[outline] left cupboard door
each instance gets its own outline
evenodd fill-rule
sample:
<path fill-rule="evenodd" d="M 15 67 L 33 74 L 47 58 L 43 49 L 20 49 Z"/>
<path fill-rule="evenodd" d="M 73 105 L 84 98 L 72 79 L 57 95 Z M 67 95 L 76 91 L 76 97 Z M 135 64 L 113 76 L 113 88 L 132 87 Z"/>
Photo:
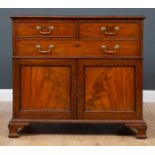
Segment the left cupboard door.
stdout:
<path fill-rule="evenodd" d="M 14 74 L 14 80 L 13 84 L 14 90 L 13 96 L 14 100 L 14 109 L 13 118 L 34 119 L 76 119 L 76 85 L 77 81 L 76 76 L 77 78 L 76 72 L 77 74 L 76 67 L 76 62 L 72 59 L 14 59 L 13 63 L 14 71 L 13 76 Z"/>

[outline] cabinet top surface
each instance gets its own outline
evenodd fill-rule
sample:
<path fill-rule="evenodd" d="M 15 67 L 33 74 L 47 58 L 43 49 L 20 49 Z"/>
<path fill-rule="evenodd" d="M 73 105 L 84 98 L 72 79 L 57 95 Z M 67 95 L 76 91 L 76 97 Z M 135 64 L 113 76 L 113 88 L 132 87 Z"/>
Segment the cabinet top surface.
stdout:
<path fill-rule="evenodd" d="M 13 16 L 9 18 L 16 19 L 145 19 L 145 16 L 139 15 L 133 15 L 135 16 L 131 15 L 133 16 Z"/>

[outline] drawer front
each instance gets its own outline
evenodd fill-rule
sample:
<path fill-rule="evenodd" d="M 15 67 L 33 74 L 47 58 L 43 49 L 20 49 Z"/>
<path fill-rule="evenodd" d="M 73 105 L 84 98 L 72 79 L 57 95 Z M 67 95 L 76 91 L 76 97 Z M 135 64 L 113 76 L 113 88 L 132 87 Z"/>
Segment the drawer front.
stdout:
<path fill-rule="evenodd" d="M 16 32 L 16 36 L 37 37 L 48 37 L 46 36 L 55 37 L 76 37 L 76 24 L 74 23 L 65 23 L 47 22 L 46 21 L 44 22 L 27 23 L 16 23 L 15 32 Z"/>
<path fill-rule="evenodd" d="M 80 37 L 89 37 L 94 38 L 92 37 L 101 38 L 106 38 L 123 39 L 139 39 L 140 37 L 140 25 L 137 23 L 81 23 L 80 26 Z"/>
<path fill-rule="evenodd" d="M 76 50 L 77 46 L 76 41 L 66 41 L 52 40 L 54 41 L 46 40 L 37 40 L 33 41 L 27 40 L 20 40 L 16 42 L 16 50 L 15 55 L 30 56 L 45 56 L 56 55 L 60 56 L 70 55 L 76 55 Z"/>
<path fill-rule="evenodd" d="M 140 42 L 132 41 L 84 41 L 64 41 L 52 40 L 54 41 L 46 40 L 39 40 L 35 41 L 29 40 L 18 40 L 16 43 L 16 49 L 14 55 L 21 56 L 49 56 L 47 55 L 54 56 L 139 56 L 140 54 Z"/>
<path fill-rule="evenodd" d="M 82 53 L 83 51 L 84 55 L 101 56 L 133 56 L 139 56 L 140 54 L 140 45 L 138 41 L 137 42 L 135 41 L 81 41 L 80 45 L 81 51 Z"/>

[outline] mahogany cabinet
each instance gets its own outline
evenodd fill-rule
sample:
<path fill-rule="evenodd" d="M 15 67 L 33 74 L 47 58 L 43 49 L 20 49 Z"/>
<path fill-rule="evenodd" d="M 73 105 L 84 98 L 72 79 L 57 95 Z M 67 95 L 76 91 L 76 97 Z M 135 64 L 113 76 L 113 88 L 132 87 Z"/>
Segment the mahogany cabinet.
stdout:
<path fill-rule="evenodd" d="M 123 124 L 129 128 L 136 129 L 136 138 L 146 138 L 146 132 L 147 126 L 143 119 L 142 100 L 142 76 L 143 54 L 143 16 L 86 16 L 77 17 L 67 16 L 23 16 L 19 17 L 12 17 L 13 23 L 13 117 L 9 123 L 9 137 L 19 137 L 18 130 L 33 123 L 110 123 L 118 123 Z"/>

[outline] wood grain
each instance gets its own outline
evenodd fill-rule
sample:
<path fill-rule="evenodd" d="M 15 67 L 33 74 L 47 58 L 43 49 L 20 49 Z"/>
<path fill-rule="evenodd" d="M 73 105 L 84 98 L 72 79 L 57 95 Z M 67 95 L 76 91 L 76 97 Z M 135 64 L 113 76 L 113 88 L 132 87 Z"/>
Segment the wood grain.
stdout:
<path fill-rule="evenodd" d="M 105 67 L 98 66 L 100 67 L 87 67 L 85 70 L 85 111 L 135 111 L 134 94 L 134 68 L 132 67 Z"/>
<path fill-rule="evenodd" d="M 57 23 L 50 21 L 52 22 L 48 22 L 46 20 L 43 22 L 41 22 L 37 21 L 32 23 L 26 22 L 28 23 L 16 23 L 16 30 L 15 28 L 16 34 L 17 36 L 26 37 L 26 36 L 33 37 L 42 37 L 46 36 L 55 37 L 75 37 L 76 35 L 76 28 L 77 28 L 75 23 Z M 36 31 L 36 26 L 39 26 L 44 27 L 43 32 L 48 32 L 48 27 L 50 26 L 54 26 L 54 30 L 50 33 L 46 35 L 41 34 L 37 29 Z"/>
<path fill-rule="evenodd" d="M 69 89 L 71 79 L 70 78 L 70 72 L 68 67 L 22 67 L 21 74 L 22 85 L 20 86 L 22 87 L 21 91 L 22 105 L 21 109 L 24 110 L 46 110 L 50 109 L 56 111 L 70 111 L 70 87 Z"/>
<path fill-rule="evenodd" d="M 70 19 L 74 20 L 81 19 L 88 20 L 90 19 L 99 20 L 97 19 L 102 20 L 115 20 L 119 19 L 124 20 L 130 20 L 135 19 L 136 21 L 140 19 L 143 20 L 145 19 L 145 16 L 141 15 L 131 15 L 133 16 L 121 15 L 118 16 L 114 15 L 110 15 L 102 16 L 104 15 L 98 16 L 49 16 L 51 15 L 47 16 L 24 16 L 19 15 L 17 16 L 11 16 L 10 18 L 14 19 L 12 20 L 18 20 L 16 19 L 22 20 L 20 21 L 27 19 L 25 20 L 29 20 L 29 21 L 33 19 L 38 20 L 42 19 L 43 20 L 52 20 L 50 19 L 55 20 L 55 19 L 59 20 L 62 19 L 60 20 L 65 20 L 66 18 L 66 20 Z"/>
<path fill-rule="evenodd" d="M 18 56 L 75 56 L 73 57 L 78 56 L 140 56 L 140 42 L 136 41 L 100 41 L 84 40 L 80 41 L 72 40 L 46 40 L 41 40 L 38 39 L 34 40 L 19 40 L 16 42 L 16 46 L 15 55 Z M 54 49 L 51 49 L 51 51 L 47 53 L 40 53 L 38 49 L 37 50 L 36 45 L 40 45 L 41 46 L 41 50 L 48 50 L 48 46 L 50 45 L 54 45 Z M 121 47 L 113 53 L 106 53 L 104 49 L 101 48 L 102 45 L 106 45 L 107 46 L 107 50 L 114 50 L 115 45 L 119 45 Z"/>
<path fill-rule="evenodd" d="M 142 93 L 143 49 L 143 24 L 144 16 L 18 16 L 12 17 L 13 43 L 13 117 L 9 123 L 9 137 L 17 137 L 19 129 L 33 123 L 120 123 L 125 125 L 129 128 L 133 128 L 137 131 L 136 138 L 146 138 L 146 131 L 147 127 L 143 119 Z M 54 30 L 47 34 L 40 33 L 35 26 L 42 26 L 41 32 L 47 33 L 49 26 L 54 26 Z M 106 33 L 100 30 L 102 26 L 106 27 Z M 49 50 L 49 45 L 54 45 L 54 48 Z M 116 26 L 120 28 L 117 32 L 114 31 Z M 40 49 L 36 48 L 36 45 L 40 45 Z M 43 54 L 41 50 L 49 52 Z M 116 49 L 113 47 L 120 47 Z"/>
<path fill-rule="evenodd" d="M 104 38 L 121 39 L 136 39 L 138 40 L 140 36 L 139 33 L 140 35 L 140 27 L 139 29 L 140 24 L 138 23 L 106 23 L 102 22 L 104 23 L 84 23 L 80 24 L 79 28 L 80 30 L 80 36 L 81 38 L 85 37 L 100 38 Z M 115 35 L 111 35 L 105 34 L 105 33 L 101 31 L 101 27 L 103 27 L 104 25 L 107 29 L 107 32 L 114 32 L 113 28 L 116 26 L 119 26 L 120 28 L 120 29 Z"/>
<path fill-rule="evenodd" d="M 112 59 L 108 60 L 106 59 L 99 59 L 94 61 L 93 59 L 80 59 L 78 66 L 79 71 L 78 78 L 78 90 L 79 88 L 78 97 L 78 119 L 90 119 L 115 120 L 117 119 L 126 120 L 129 118 L 133 120 L 136 119 L 142 119 L 142 97 L 141 99 L 142 93 L 142 82 L 138 77 L 142 76 L 141 71 L 141 64 L 139 60 L 134 60 Z"/>
<path fill-rule="evenodd" d="M 14 100 L 14 113 L 16 118 L 24 118 L 31 119 L 29 118 L 38 119 L 45 119 L 49 118 L 56 119 L 63 119 L 61 118 L 67 119 L 76 117 L 76 97 L 75 93 L 76 87 L 76 63 L 70 59 L 37 59 L 39 60 L 33 59 L 19 59 L 14 61 L 14 67 L 19 74 L 14 74 L 14 83 L 16 80 L 16 85 L 14 85 Z"/>

